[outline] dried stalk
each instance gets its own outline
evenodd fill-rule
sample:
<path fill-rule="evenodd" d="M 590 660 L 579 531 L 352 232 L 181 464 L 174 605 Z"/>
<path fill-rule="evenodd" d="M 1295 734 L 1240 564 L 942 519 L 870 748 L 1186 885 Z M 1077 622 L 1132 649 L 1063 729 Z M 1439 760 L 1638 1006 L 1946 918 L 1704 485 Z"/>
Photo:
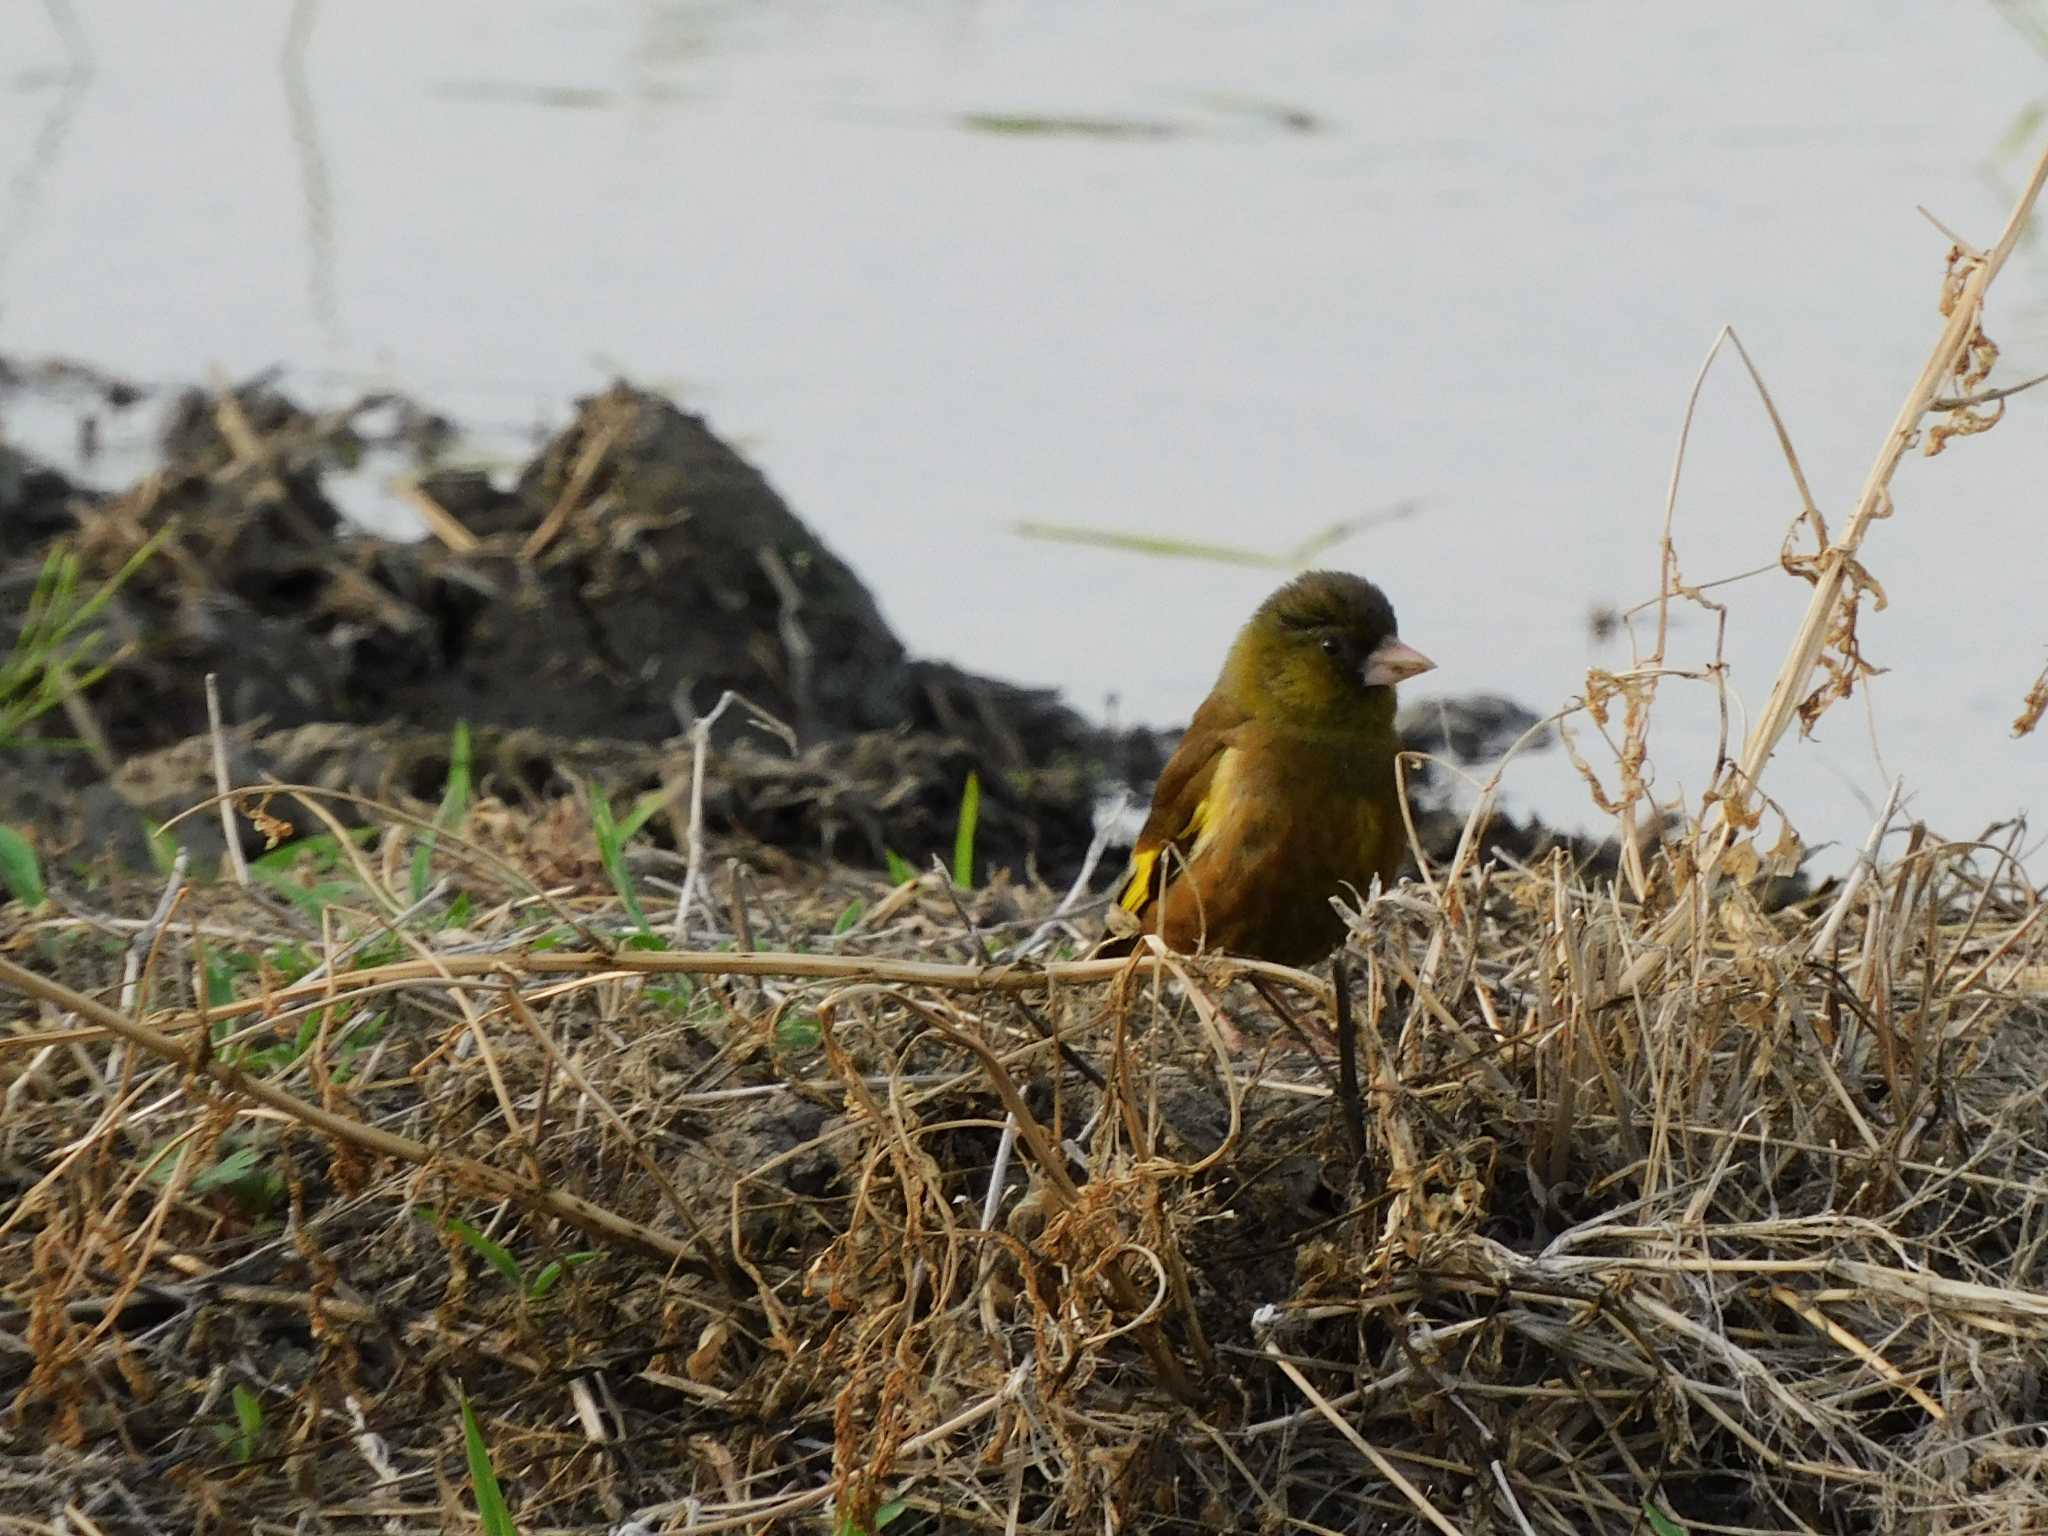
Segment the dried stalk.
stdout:
<path fill-rule="evenodd" d="M 26 996 L 41 998 L 67 1010 L 173 1064 L 184 1064 L 232 1093 L 243 1095 L 328 1135 L 375 1154 L 442 1171 L 470 1189 L 558 1218 L 576 1229 L 673 1261 L 700 1265 L 708 1259 L 675 1240 L 563 1191 L 533 1185 L 473 1159 L 451 1154 L 308 1103 L 201 1050 L 197 1057 L 170 1037 L 128 1018 L 97 1000 L 0 958 L 0 984 Z"/>
<path fill-rule="evenodd" d="M 2048 175 L 2048 150 L 2044 150 L 2014 207 L 1998 242 L 1987 253 L 1958 249 L 1956 258 L 1969 266 L 1939 338 L 1899 410 L 1859 494 L 1856 506 L 1836 538 L 1815 558 L 1813 590 L 1806 613 L 1781 666 L 1769 698 L 1721 788 L 1739 803 L 1756 791 L 1767 763 L 1799 710 L 1833 626 L 1870 523 L 1891 513 L 1889 485 L 1903 456 L 1912 445 L 1945 380 L 1952 377 L 1981 316 L 1984 296 L 2023 233 Z M 1742 832 L 1735 819 L 1724 815 L 1707 830 L 1698 852 L 1696 886 L 1689 900 L 1676 903 L 1651 944 L 1616 983 L 1617 998 L 1649 983 L 1687 942 L 1698 916 L 1711 905 L 1724 857 Z"/>

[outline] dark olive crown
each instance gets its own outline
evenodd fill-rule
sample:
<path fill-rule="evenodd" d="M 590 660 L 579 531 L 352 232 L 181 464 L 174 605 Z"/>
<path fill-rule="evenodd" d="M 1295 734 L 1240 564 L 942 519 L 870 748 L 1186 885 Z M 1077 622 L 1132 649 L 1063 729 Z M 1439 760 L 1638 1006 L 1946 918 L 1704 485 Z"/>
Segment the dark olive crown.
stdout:
<path fill-rule="evenodd" d="M 1310 571 L 1297 577 L 1273 593 L 1262 606 L 1255 621 L 1269 621 L 1280 633 L 1336 643 L 1353 658 L 1361 658 L 1397 632 L 1396 616 L 1388 598 L 1375 584 L 1346 572 Z"/>

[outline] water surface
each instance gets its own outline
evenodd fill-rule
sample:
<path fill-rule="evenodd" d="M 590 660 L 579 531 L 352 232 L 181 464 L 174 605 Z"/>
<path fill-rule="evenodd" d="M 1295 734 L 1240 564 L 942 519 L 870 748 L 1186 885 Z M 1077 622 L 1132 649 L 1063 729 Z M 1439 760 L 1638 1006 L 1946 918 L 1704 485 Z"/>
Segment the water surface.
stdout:
<path fill-rule="evenodd" d="M 1185 717 L 1272 572 L 1023 540 L 1026 519 L 1282 550 L 1333 520 L 1413 499 L 1417 515 L 1376 525 L 1330 557 L 1383 582 L 1444 691 L 1499 690 L 1543 709 L 1581 692 L 1587 667 L 1625 664 L 1626 639 L 1596 640 L 1587 615 L 1655 592 L 1658 526 L 1688 389 L 1717 328 L 1735 324 L 1766 373 L 1825 512 L 1841 519 L 1941 324 L 1934 305 L 1946 244 L 1914 204 L 1988 244 L 2040 144 L 2048 65 L 2032 7 L 1849 0 L 1803 6 L 1087 4 L 1072 0 L 742 4 L 547 0 L 125 3 L 0 2 L 0 351 L 74 356 L 157 380 L 283 364 L 315 395 L 395 383 L 484 428 L 474 450 L 504 456 L 614 369 L 673 390 L 740 445 L 867 579 L 914 648 L 1066 691 L 1085 709 L 1162 722 Z M 2048 652 L 2041 601 L 2045 388 L 1992 433 L 1906 467 L 1866 556 L 1892 601 L 1862 632 L 1886 676 L 1773 765 L 1768 783 L 1810 837 L 1859 840 L 1892 775 L 1905 776 L 1912 809 L 1957 836 L 2042 799 L 2048 738 L 2010 739 L 2007 727 Z M 1705 387 L 1678 506 L 1677 541 L 1689 580 L 1720 578 L 1772 561 L 1796 500 L 1756 397 L 1727 358 Z M 1807 590 L 1776 572 L 1728 588 L 1730 682 L 1739 700 L 1760 707 Z M 1991 318 L 2010 379 L 2048 368 L 2048 247 L 2031 241 L 1998 283 Z M 1661 715 L 1657 789 L 1697 792 L 1712 763 L 1718 713 L 1699 687 Z M 1553 752 L 1516 773 L 1519 799 L 1573 822 L 1594 817 L 1567 761 Z M 1676 660 L 1704 659 L 1714 625 L 1690 616 L 1674 632 Z M 351 510 L 389 528 L 409 515 L 374 489 Z M 65 447 L 58 423 L 15 420 L 9 429 Z"/>

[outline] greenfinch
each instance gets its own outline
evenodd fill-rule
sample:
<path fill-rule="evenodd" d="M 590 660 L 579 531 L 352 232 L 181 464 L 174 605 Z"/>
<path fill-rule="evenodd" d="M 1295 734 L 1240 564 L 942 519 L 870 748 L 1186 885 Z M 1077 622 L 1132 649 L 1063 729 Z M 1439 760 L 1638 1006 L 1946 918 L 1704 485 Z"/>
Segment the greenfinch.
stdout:
<path fill-rule="evenodd" d="M 1173 951 L 1214 950 L 1295 966 L 1311 965 L 1331 952 L 1346 932 L 1330 898 L 1395 878 L 1407 839 L 1396 767 L 1395 684 L 1431 669 L 1434 663 L 1398 638 L 1394 609 L 1378 587 L 1352 574 L 1313 570 L 1272 593 L 1236 637 L 1216 683 L 1163 771 L 1128 869 L 1113 896 L 1123 934 L 1105 946 L 1105 953 L 1128 953 L 1141 933 L 1157 933 Z"/>

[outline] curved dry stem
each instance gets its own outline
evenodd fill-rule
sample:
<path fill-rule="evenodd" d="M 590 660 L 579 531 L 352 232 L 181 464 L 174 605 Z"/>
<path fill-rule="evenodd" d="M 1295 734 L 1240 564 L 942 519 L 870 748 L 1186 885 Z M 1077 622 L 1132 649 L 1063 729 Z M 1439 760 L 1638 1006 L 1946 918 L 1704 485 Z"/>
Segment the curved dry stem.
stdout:
<path fill-rule="evenodd" d="M 26 996 L 41 998 L 90 1020 L 98 1027 L 173 1064 L 185 1065 L 231 1094 L 250 1099 L 340 1141 L 372 1153 L 444 1173 L 470 1189 L 561 1220 L 580 1231 L 665 1259 L 695 1265 L 713 1264 L 712 1256 L 697 1252 L 659 1232 L 566 1192 L 536 1185 L 474 1160 L 448 1153 L 301 1100 L 203 1051 L 197 1061 L 177 1040 L 129 1019 L 99 1001 L 0 957 L 0 983 Z"/>

